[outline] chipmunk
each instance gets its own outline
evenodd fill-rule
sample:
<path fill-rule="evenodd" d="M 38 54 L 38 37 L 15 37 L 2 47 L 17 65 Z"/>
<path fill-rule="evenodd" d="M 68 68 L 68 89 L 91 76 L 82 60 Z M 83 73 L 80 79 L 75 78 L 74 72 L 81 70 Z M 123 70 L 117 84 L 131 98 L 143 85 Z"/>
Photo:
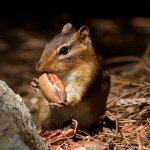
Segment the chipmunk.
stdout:
<path fill-rule="evenodd" d="M 87 129 L 97 120 L 104 114 L 106 107 L 106 102 L 110 87 L 110 80 L 108 71 L 105 69 L 102 58 L 97 56 L 92 45 L 92 42 L 89 33 L 89 28 L 86 26 L 82 26 L 79 30 L 75 30 L 70 23 L 64 24 L 64 26 L 60 34 L 56 35 L 46 46 L 36 67 L 36 70 L 43 73 L 53 73 L 57 75 L 61 79 L 64 84 L 67 95 L 67 105 L 61 108 L 57 109 L 51 108 L 49 102 L 43 98 L 38 104 L 38 110 L 37 114 L 33 117 L 35 123 L 37 127 L 46 130 L 50 130 L 57 129 L 64 122 L 68 120 L 74 119 L 78 121 L 78 129 Z M 36 80 L 36 84 L 38 84 L 38 80 Z"/>

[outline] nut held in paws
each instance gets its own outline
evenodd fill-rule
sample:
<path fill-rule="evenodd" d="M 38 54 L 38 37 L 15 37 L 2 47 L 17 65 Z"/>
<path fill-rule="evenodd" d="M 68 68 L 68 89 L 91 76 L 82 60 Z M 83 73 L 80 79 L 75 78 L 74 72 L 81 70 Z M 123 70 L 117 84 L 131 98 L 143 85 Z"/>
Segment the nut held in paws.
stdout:
<path fill-rule="evenodd" d="M 61 80 L 54 74 L 48 73 L 50 74 L 43 73 L 45 74 L 42 74 L 39 78 L 39 85 L 42 92 L 46 99 L 50 102 L 57 103 L 61 103 L 65 101 L 66 99 L 66 94 L 64 86 Z"/>

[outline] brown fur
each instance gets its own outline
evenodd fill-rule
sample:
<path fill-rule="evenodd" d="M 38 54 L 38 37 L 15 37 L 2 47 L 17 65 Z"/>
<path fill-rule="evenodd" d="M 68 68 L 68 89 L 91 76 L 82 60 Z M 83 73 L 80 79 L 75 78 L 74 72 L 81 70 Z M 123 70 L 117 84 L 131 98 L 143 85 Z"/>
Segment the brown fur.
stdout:
<path fill-rule="evenodd" d="M 60 77 L 63 82 L 65 86 L 65 90 L 67 93 L 67 101 L 69 105 L 58 109 L 54 109 L 50 108 L 49 103 L 44 99 L 39 103 L 39 107 L 38 112 L 34 120 L 41 128 L 48 129 L 58 128 L 60 124 L 69 119 L 76 119 L 79 123 L 79 128 L 83 129 L 87 128 L 105 112 L 107 96 L 109 92 L 110 83 L 109 79 L 109 75 L 107 74 L 103 65 L 102 59 L 98 59 L 93 48 L 91 40 L 89 36 L 89 30 L 87 26 L 83 26 L 77 31 L 72 29 L 70 24 L 66 24 L 63 28 L 62 32 L 54 37 L 45 47 L 45 48 L 37 66 L 37 71 L 44 72 L 49 72 L 54 73 Z M 65 55 L 59 55 L 59 49 L 63 46 L 69 46 L 69 53 Z"/>

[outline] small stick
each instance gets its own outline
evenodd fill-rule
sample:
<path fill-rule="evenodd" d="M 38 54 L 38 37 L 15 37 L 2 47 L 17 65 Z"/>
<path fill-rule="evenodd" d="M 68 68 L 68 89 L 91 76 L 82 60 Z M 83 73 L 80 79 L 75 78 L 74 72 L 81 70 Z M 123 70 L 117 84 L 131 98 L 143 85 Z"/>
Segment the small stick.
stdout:
<path fill-rule="evenodd" d="M 129 145 L 132 150 L 133 150 L 132 146 L 124 135 L 120 130 L 120 133 L 125 140 L 128 145 Z"/>
<path fill-rule="evenodd" d="M 118 119 L 116 118 L 115 122 L 116 120 L 116 131 L 115 132 L 116 136 L 117 136 L 119 129 Z"/>
<path fill-rule="evenodd" d="M 136 129 L 137 138 L 138 142 L 139 150 L 142 150 L 142 146 L 139 133 Z"/>

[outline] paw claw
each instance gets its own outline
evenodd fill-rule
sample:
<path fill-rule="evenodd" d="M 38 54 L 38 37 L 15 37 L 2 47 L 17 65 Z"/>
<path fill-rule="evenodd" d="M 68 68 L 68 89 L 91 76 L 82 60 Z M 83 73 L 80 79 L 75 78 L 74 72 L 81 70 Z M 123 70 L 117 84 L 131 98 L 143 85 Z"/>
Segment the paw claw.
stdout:
<path fill-rule="evenodd" d="M 30 84 L 31 88 L 37 92 L 39 91 L 39 83 L 37 78 L 33 78 Z"/>

